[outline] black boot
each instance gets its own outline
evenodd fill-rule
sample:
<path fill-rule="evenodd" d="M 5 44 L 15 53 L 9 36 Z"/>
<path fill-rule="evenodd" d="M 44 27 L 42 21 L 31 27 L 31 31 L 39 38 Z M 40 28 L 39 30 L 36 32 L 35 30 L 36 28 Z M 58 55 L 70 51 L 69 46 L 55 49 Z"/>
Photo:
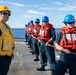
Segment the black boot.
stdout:
<path fill-rule="evenodd" d="M 27 41 L 28 40 L 24 41 L 27 42 Z"/>
<path fill-rule="evenodd" d="M 39 58 L 37 57 L 33 60 L 35 61 L 39 61 Z"/>
<path fill-rule="evenodd" d="M 32 54 L 33 55 L 36 53 L 33 51 Z"/>
<path fill-rule="evenodd" d="M 33 51 L 34 50 L 30 50 L 31 54 Z"/>
<path fill-rule="evenodd" d="M 37 71 L 45 71 L 45 66 L 42 65 L 40 68 L 37 68 Z"/>
<path fill-rule="evenodd" d="M 54 75 L 54 70 L 52 70 L 51 73 L 51 75 Z"/>

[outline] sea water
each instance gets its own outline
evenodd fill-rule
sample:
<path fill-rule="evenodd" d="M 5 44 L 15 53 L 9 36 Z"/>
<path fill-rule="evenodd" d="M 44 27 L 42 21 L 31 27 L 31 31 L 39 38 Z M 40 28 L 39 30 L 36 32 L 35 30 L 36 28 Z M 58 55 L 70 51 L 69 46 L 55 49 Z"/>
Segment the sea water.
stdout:
<path fill-rule="evenodd" d="M 20 38 L 24 39 L 25 37 L 25 33 L 24 28 L 12 28 L 12 30 L 14 34 L 14 38 Z M 55 32 L 58 33 L 60 32 L 60 29 L 59 28 L 55 28 Z"/>

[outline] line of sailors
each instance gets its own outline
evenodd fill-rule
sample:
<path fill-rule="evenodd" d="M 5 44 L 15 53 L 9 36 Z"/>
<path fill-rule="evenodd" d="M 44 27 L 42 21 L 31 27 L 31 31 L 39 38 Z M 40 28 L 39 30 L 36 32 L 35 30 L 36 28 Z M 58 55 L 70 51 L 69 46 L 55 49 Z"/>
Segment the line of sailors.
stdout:
<path fill-rule="evenodd" d="M 54 42 L 56 38 L 55 29 L 52 24 L 49 23 L 49 18 L 46 16 L 45 15 L 42 19 L 42 25 L 40 25 L 40 20 L 38 18 L 35 20 L 35 24 L 34 25 L 32 19 L 28 24 L 25 29 L 26 34 L 25 38 L 26 36 L 26 42 L 27 40 L 30 48 L 30 49 L 34 50 L 32 52 L 32 54 L 35 54 L 35 58 L 34 61 L 39 61 L 39 54 L 40 56 L 40 61 L 41 67 L 36 69 L 39 71 L 44 71 L 45 69 L 46 64 L 47 66 L 47 61 L 49 61 L 50 66 L 50 70 L 53 71 L 55 70 L 55 66 L 56 62 L 55 59 L 55 55 L 54 48 L 50 46 L 53 46 L 53 42 Z"/>
<path fill-rule="evenodd" d="M 40 68 L 37 68 L 37 71 L 45 71 L 45 66 L 47 66 L 47 61 L 49 62 L 51 73 L 51 75 L 62 75 L 66 74 L 62 72 L 65 70 L 61 70 L 60 74 L 59 72 L 58 74 L 59 70 L 58 69 L 57 71 L 56 66 L 55 51 L 54 48 L 55 50 L 54 45 L 54 41 L 56 40 L 56 36 L 55 29 L 52 24 L 49 23 L 49 18 L 47 16 L 43 16 L 42 21 L 42 25 L 40 25 L 40 21 L 37 17 L 37 19 L 35 19 L 35 25 L 32 20 L 28 23 L 29 24 L 25 26 L 25 33 L 26 43 L 28 40 L 28 44 L 30 48 L 30 52 L 32 52 L 32 54 L 35 54 L 35 58 L 34 61 L 38 61 L 40 60 L 40 64 L 41 64 Z M 64 32 L 65 32 L 65 36 L 63 35 L 61 36 L 63 36 L 61 41 L 60 42 L 60 46 L 62 47 L 57 46 L 60 48 L 64 48 L 65 45 L 66 45 L 67 48 L 67 46 L 71 48 L 72 48 L 73 42 L 71 45 L 71 41 L 72 43 L 73 39 L 72 40 L 69 39 L 67 41 L 68 42 L 65 42 L 66 37 L 66 34 L 72 34 L 73 31 L 74 33 L 75 35 L 76 33 L 74 31 L 76 31 L 76 27 L 73 28 L 68 31 L 68 27 L 66 24 L 66 26 L 61 28 L 61 32 Z M 76 21 L 75 20 L 74 16 L 70 14 L 66 16 L 65 16 L 64 20 L 64 24 L 68 23 L 71 24 L 69 23 L 74 23 L 74 25 Z M 65 61 L 59 60 L 62 62 L 58 65 L 63 66 L 61 65 L 60 64 L 66 61 L 66 58 L 65 60 L 64 58 Z M 74 50 L 76 50 L 75 47 L 76 49 L 76 43 L 74 43 Z M 67 45 L 64 43 L 67 43 L 70 41 L 70 47 L 69 44 L 67 44 Z M 64 56 L 68 55 L 65 53 L 66 54 L 62 56 Z M 56 71 L 54 74 L 55 68 L 56 70 Z M 76 73 L 73 73 L 73 75 L 75 75 Z M 72 38 L 72 37 L 68 37 L 68 38 Z M 58 38 L 57 38 L 58 40 L 57 41 L 60 39 Z M 63 51 L 60 52 L 64 53 Z M 70 30 L 71 32 L 71 33 L 69 32 Z M 64 33 L 61 33 L 63 34 L 64 34 Z M 74 37 L 74 41 L 75 39 Z M 40 55 L 40 59 L 39 58 Z M 74 22 L 71 22 L 72 21 Z M 68 56 L 67 57 L 68 59 Z"/>

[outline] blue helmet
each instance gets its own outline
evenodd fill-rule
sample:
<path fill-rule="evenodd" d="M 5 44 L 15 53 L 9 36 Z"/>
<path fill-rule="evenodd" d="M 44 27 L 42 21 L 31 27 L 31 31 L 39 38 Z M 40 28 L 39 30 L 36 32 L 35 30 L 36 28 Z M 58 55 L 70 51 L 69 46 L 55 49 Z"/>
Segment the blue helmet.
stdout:
<path fill-rule="evenodd" d="M 72 22 L 76 22 L 75 17 L 71 14 L 69 14 L 65 16 L 63 23 Z"/>
<path fill-rule="evenodd" d="M 24 25 L 27 26 L 27 24 Z"/>
<path fill-rule="evenodd" d="M 30 24 L 30 22 L 28 22 L 28 27 Z"/>
<path fill-rule="evenodd" d="M 31 20 L 30 23 L 33 23 L 33 20 Z"/>
<path fill-rule="evenodd" d="M 49 18 L 46 16 L 45 15 L 42 19 L 42 22 L 49 22 Z"/>
<path fill-rule="evenodd" d="M 35 19 L 35 23 L 40 23 L 40 21 L 37 17 L 37 19 Z"/>

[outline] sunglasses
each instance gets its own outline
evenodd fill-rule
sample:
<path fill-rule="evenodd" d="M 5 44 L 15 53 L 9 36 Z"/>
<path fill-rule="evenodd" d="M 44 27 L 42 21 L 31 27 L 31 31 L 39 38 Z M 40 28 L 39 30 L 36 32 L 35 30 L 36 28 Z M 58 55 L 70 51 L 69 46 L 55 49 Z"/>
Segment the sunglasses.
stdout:
<path fill-rule="evenodd" d="M 11 14 L 10 13 L 2 12 L 1 14 L 5 15 L 6 17 L 6 15 L 11 16 Z"/>
<path fill-rule="evenodd" d="M 36 22 L 34 23 L 38 23 L 40 22 Z"/>
<path fill-rule="evenodd" d="M 67 24 L 74 24 L 74 22 L 67 22 Z"/>

